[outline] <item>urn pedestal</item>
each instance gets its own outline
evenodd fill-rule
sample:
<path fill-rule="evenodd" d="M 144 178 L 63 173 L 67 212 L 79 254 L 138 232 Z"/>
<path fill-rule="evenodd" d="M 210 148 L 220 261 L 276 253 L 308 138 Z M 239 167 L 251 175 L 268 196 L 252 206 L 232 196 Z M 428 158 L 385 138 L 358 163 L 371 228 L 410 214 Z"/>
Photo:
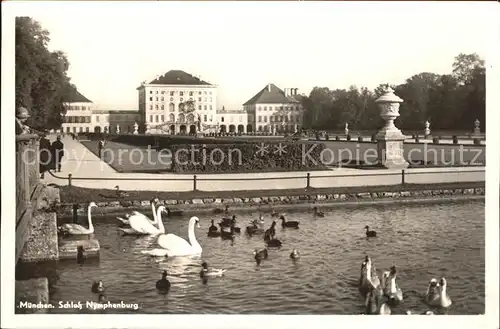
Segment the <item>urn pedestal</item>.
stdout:
<path fill-rule="evenodd" d="M 404 159 L 404 141 L 406 137 L 394 124 L 394 120 L 399 116 L 399 109 L 400 103 L 404 101 L 393 93 L 395 92 L 391 88 L 387 88 L 382 96 L 375 101 L 381 109 L 381 116 L 386 122 L 384 127 L 379 130 L 375 137 L 377 141 L 377 148 L 378 162 L 387 169 L 406 169 L 410 164 Z"/>

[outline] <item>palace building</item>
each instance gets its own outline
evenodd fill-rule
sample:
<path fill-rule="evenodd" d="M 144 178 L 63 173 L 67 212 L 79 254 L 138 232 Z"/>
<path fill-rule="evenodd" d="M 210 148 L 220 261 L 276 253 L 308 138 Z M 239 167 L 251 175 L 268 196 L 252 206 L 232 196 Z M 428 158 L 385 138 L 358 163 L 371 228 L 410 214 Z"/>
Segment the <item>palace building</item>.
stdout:
<path fill-rule="evenodd" d="M 69 87 L 69 91 L 63 100 L 63 104 L 66 110 L 66 114 L 63 118 L 62 128 L 62 132 L 67 133 L 93 132 L 92 123 L 92 113 L 94 105 L 93 102 L 80 93 L 76 88 Z"/>
<path fill-rule="evenodd" d="M 138 106 L 140 118 L 140 127 L 139 131 L 145 133 L 157 133 L 174 134 L 195 133 L 198 129 L 198 121 L 206 128 L 216 125 L 217 107 L 217 86 L 204 81 L 199 78 L 180 70 L 171 70 L 148 83 L 143 82 L 138 88 Z"/>
<path fill-rule="evenodd" d="M 302 123 L 303 108 L 300 100 L 303 96 L 298 94 L 298 88 L 286 88 L 282 90 L 272 83 L 270 83 L 244 104 L 243 103 L 244 110 L 248 115 L 248 125 L 255 127 L 256 131 L 260 132 L 287 133 L 296 132 L 300 130 Z"/>

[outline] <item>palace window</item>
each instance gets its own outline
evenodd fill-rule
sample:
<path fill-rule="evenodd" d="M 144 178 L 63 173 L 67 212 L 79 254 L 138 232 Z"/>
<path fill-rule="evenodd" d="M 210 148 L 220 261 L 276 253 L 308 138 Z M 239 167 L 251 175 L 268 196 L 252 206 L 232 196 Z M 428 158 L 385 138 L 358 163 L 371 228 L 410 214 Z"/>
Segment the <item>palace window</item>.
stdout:
<path fill-rule="evenodd" d="M 170 91 L 170 96 L 174 96 L 174 91 Z"/>

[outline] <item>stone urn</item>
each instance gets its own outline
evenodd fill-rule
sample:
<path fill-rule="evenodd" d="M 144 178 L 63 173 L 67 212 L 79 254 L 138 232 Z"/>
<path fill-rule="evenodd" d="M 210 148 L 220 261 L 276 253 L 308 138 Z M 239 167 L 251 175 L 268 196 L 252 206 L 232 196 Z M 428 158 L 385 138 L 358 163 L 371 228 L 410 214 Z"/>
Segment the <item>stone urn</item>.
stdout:
<path fill-rule="evenodd" d="M 431 134 L 430 127 L 430 122 L 428 121 L 427 120 L 424 124 L 425 127 L 424 132 L 424 136 L 426 137 L 430 135 Z"/>
<path fill-rule="evenodd" d="M 403 144 L 406 137 L 402 133 L 394 124 L 395 119 L 400 116 L 399 111 L 400 104 L 404 101 L 397 96 L 392 88 L 388 87 L 385 90 L 384 94 L 375 101 L 379 107 L 381 112 L 380 115 L 385 122 L 385 125 L 379 131 L 376 136 L 378 155 L 378 160 L 385 168 L 392 169 L 403 169 L 408 167 L 408 162 L 404 159 L 403 148 Z"/>
<path fill-rule="evenodd" d="M 138 134 L 138 128 L 139 126 L 137 122 L 135 122 L 133 126 L 134 129 L 133 134 Z"/>

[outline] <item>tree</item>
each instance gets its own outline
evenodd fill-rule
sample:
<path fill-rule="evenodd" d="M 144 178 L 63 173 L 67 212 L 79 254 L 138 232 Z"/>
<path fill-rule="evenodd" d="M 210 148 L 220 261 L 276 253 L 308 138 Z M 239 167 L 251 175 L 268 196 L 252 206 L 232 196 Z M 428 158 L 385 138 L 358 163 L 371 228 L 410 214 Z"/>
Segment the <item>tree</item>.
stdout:
<path fill-rule="evenodd" d="M 29 109 L 31 116 L 28 124 L 37 130 L 46 129 L 57 129 L 61 127 L 62 117 L 66 111 L 63 102 L 71 86 L 67 73 L 69 63 L 64 53 L 59 51 L 53 52 L 48 50 L 47 45 L 49 41 L 49 32 L 43 29 L 39 23 L 28 17 L 16 17 L 15 42 L 16 51 L 15 56 L 16 73 L 15 82 L 15 107 L 25 107 Z"/>
<path fill-rule="evenodd" d="M 478 69 L 484 69 L 484 60 L 481 59 L 477 53 L 469 54 L 465 54 L 461 53 L 455 57 L 455 60 L 453 64 L 453 75 L 461 85 L 464 85 L 470 83 L 474 77 L 474 72 Z"/>

